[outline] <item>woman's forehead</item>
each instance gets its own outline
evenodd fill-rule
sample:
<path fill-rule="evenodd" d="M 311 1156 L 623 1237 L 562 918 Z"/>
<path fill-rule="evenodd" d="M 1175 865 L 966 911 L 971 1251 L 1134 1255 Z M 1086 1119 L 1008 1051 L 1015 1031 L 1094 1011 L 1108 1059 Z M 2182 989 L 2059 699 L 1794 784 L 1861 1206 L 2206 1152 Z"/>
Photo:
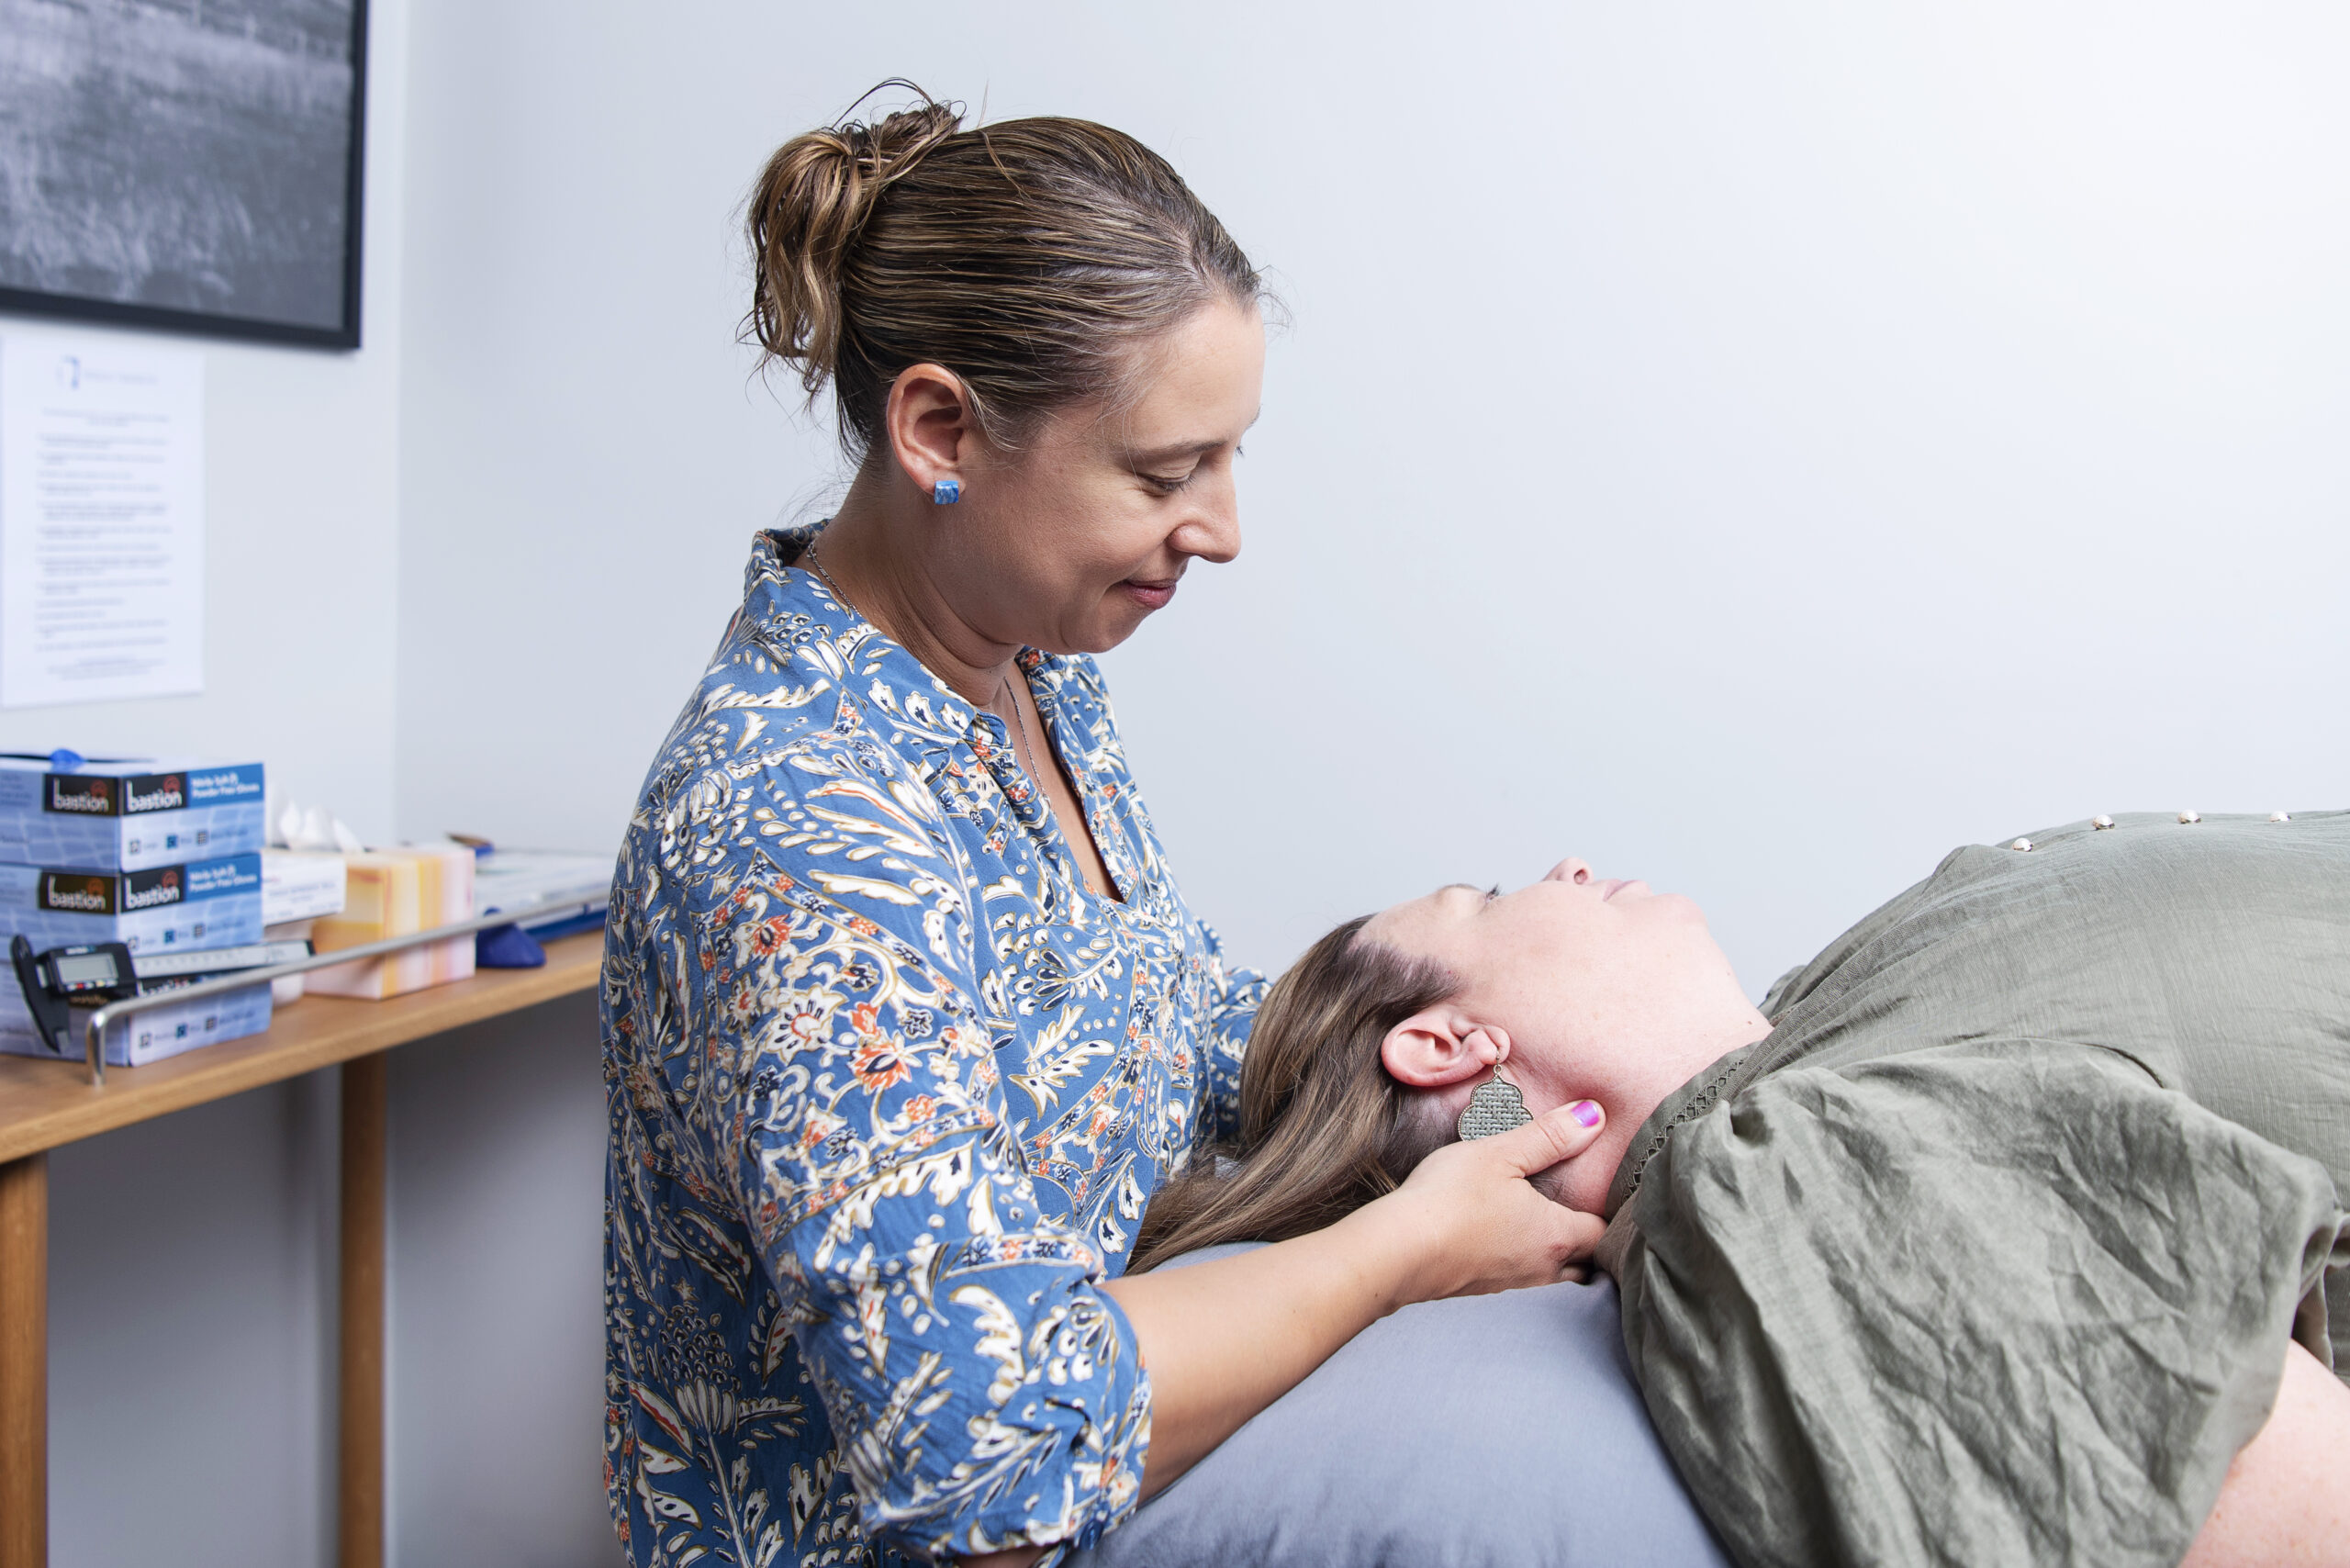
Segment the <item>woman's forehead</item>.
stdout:
<path fill-rule="evenodd" d="M 1392 905 L 1372 916 L 1362 927 L 1362 937 L 1409 950 L 1414 936 L 1426 934 L 1445 918 L 1451 906 L 1465 904 L 1466 897 L 1482 898 L 1483 890 L 1472 883 L 1449 883 L 1424 895 Z"/>
<path fill-rule="evenodd" d="M 1141 352 L 1139 396 L 1126 407 L 1124 424 L 1135 443 L 1147 446 L 1203 438 L 1231 442 L 1254 423 L 1261 409 L 1264 332 L 1257 313 L 1220 302 L 1194 312 Z"/>

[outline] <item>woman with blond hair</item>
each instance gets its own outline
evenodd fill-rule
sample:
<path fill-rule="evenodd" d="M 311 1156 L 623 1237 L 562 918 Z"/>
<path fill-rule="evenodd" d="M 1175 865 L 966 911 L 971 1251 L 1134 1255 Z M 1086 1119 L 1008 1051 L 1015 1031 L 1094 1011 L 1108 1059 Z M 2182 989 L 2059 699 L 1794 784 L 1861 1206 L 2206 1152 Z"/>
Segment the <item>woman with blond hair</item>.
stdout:
<path fill-rule="evenodd" d="M 973 129 L 928 99 L 906 112 L 812 130 L 777 151 L 751 196 L 752 337 L 813 395 L 829 387 L 856 478 L 830 521 L 755 540 L 742 603 L 648 774 L 618 862 L 601 991 L 609 1087 L 607 1484 L 617 1528 L 636 1563 L 1031 1562 L 1091 1542 L 1396 1304 L 1558 1279 L 1589 1252 L 1599 1225 L 1541 1198 L 1524 1178 L 1585 1146 L 1595 1131 L 1573 1108 L 1427 1169 L 1395 1194 L 1273 1249 L 1147 1280 L 1123 1275 L 1147 1202 L 1199 1140 L 1226 1129 L 1259 980 L 1234 967 L 1181 897 L 1126 761 L 1094 655 L 1172 602 L 1187 569 L 1239 553 L 1235 464 L 1260 398 L 1263 286 L 1242 250 L 1164 161 L 1117 130 L 1071 118 L 1026 118 Z"/>

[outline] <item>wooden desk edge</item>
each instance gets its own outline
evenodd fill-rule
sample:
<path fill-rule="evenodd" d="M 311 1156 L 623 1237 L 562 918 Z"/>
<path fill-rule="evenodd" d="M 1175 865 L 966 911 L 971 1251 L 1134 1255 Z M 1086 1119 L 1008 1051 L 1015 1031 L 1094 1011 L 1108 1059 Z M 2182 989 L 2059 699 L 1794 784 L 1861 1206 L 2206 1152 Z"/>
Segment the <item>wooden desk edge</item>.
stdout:
<path fill-rule="evenodd" d="M 247 1038 L 203 1047 L 141 1068 L 108 1068 L 106 1088 L 91 1088 L 82 1062 L 0 1055 L 0 1163 L 40 1151 L 593 988 L 599 973 L 602 933 L 593 932 L 550 942 L 546 966 L 533 969 L 480 971 L 476 977 L 381 1002 L 308 996 L 278 1014 L 268 1032 Z"/>

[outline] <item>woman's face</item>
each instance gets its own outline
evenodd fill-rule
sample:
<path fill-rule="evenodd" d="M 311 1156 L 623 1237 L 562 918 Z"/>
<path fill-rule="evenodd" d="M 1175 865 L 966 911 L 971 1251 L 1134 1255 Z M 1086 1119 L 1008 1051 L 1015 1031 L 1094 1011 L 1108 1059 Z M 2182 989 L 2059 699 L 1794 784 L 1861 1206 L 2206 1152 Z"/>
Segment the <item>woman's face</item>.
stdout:
<path fill-rule="evenodd" d="M 1444 965 L 1460 983 L 1455 995 L 1390 1036 L 1384 1058 L 1393 1077 L 1462 1103 L 1498 1050 L 1507 1058 L 1504 1070 L 1536 1114 L 1583 1099 L 1596 1101 L 1607 1114 L 1606 1134 L 1569 1171 L 1570 1202 L 1595 1209 L 1624 1144 L 1662 1096 L 1732 1046 L 1767 1031 L 1693 901 L 1653 892 L 1644 881 L 1599 878 L 1583 860 L 1569 858 L 1532 885 L 1507 893 L 1456 884 L 1380 913 L 1365 926 L 1363 937 Z"/>
<path fill-rule="evenodd" d="M 1148 351 L 1140 367 L 1146 387 L 1129 408 L 1113 414 L 1084 407 L 1048 416 L 1017 451 L 1002 454 L 979 445 L 964 468 L 965 498 L 939 511 L 942 588 L 975 630 L 1006 645 L 1033 645 L 1056 653 L 1096 653 L 1116 646 L 1172 598 L 1192 561 L 1229 562 L 1240 548 L 1234 468 L 1242 435 L 1256 419 L 1261 394 L 1265 333 L 1257 311 L 1219 300 L 1194 312 Z"/>
<path fill-rule="evenodd" d="M 1642 880 L 1598 878 L 1585 861 L 1562 860 L 1539 881 L 1510 892 L 1456 884 L 1383 911 L 1368 924 L 1363 935 L 1410 954 L 1436 958 L 1461 980 L 1459 1003 L 1528 1044 L 1565 1032 L 1580 1035 L 1622 1033 L 1686 992 L 1732 976 L 1696 905 L 1683 895 L 1657 894 Z"/>

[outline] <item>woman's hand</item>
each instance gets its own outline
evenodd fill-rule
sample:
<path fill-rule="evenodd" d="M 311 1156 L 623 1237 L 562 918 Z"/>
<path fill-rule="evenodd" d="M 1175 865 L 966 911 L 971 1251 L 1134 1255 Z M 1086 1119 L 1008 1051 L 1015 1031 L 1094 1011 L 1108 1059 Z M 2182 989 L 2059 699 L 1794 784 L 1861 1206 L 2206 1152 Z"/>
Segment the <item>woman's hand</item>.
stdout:
<path fill-rule="evenodd" d="M 1591 1253 L 1605 1227 L 1597 1217 L 1565 1208 L 1539 1193 L 1528 1179 L 1588 1148 L 1605 1122 L 1592 1104 L 1587 1126 L 1570 1105 L 1491 1139 L 1438 1149 L 1400 1188 L 1321 1231 L 1237 1256 L 1109 1281 L 1103 1288 L 1128 1316 L 1152 1382 L 1152 1434 L 1143 1473 L 1143 1495 L 1154 1495 L 1369 1324 L 1409 1302 L 1559 1282 Z"/>
<path fill-rule="evenodd" d="M 1419 1252 L 1399 1273 L 1404 1294 L 1394 1305 L 1505 1290 L 1585 1277 L 1583 1266 L 1606 1227 L 1600 1217 L 1566 1207 L 1543 1194 L 1530 1179 L 1581 1153 L 1597 1138 L 1606 1125 L 1600 1106 L 1587 1101 L 1558 1108 L 1510 1132 L 1438 1148 L 1423 1160 L 1399 1190 L 1365 1207 L 1348 1221 L 1393 1228 L 1402 1244 Z"/>

